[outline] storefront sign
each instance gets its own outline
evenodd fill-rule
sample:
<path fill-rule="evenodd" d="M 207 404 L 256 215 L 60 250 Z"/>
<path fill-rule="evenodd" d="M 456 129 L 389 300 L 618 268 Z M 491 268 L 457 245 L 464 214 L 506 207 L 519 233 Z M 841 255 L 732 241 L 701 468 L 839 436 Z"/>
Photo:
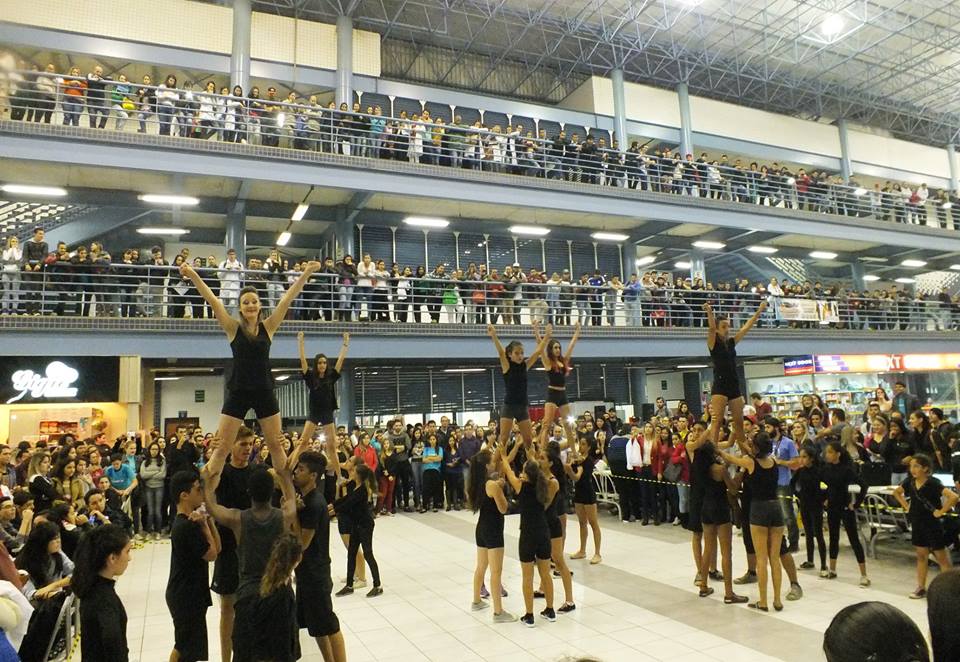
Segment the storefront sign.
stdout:
<path fill-rule="evenodd" d="M 63 402 L 113 402 L 117 400 L 119 388 L 119 357 L 0 357 L 0 404 L 17 404 Z"/>
<path fill-rule="evenodd" d="M 874 373 L 953 370 L 960 370 L 960 354 L 906 354 L 902 355 L 873 354 L 869 355 L 823 355 L 791 357 L 784 359 L 784 375 L 855 373 Z"/>
<path fill-rule="evenodd" d="M 825 323 L 836 323 L 840 321 L 837 303 L 829 300 L 813 299 L 781 298 L 779 303 L 778 312 L 779 319 L 785 321 L 809 321 Z"/>
<path fill-rule="evenodd" d="M 814 374 L 815 370 L 814 359 L 811 355 L 786 358 L 784 360 L 784 375 L 788 376 L 799 375 Z"/>

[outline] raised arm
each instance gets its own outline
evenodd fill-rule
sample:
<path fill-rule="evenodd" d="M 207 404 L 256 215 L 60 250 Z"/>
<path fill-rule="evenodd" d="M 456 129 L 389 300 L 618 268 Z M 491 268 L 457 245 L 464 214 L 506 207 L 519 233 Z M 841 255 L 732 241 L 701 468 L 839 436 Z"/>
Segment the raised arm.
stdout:
<path fill-rule="evenodd" d="M 571 361 L 574 348 L 580 336 L 581 328 L 580 322 L 578 321 L 575 327 L 575 331 L 569 343 L 568 344 L 567 351 L 564 357 L 565 365 L 569 367 Z"/>
<path fill-rule="evenodd" d="M 520 446 L 519 441 L 511 452 L 509 456 L 502 458 L 501 466 L 505 477 L 516 493 L 519 493 L 522 486 L 522 482 L 515 474 L 511 465 L 512 458 L 515 456 L 516 448 Z"/>
<path fill-rule="evenodd" d="M 726 451 L 719 451 L 719 454 L 726 463 L 735 465 L 742 468 L 748 472 L 753 473 L 755 466 L 755 462 L 753 458 L 749 456 L 735 456 L 725 452 Z"/>
<path fill-rule="evenodd" d="M 204 481 L 204 492 L 206 505 L 207 509 L 218 523 L 230 529 L 235 535 L 238 541 L 240 536 L 240 510 L 224 507 L 217 502 L 216 491 L 216 487 L 219 483 L 220 473 L 214 474 L 208 479 Z"/>
<path fill-rule="evenodd" d="M 545 333 L 539 340 L 533 352 L 526 362 L 528 370 L 533 368 L 537 361 L 543 354 L 548 343 L 552 336 L 552 324 L 547 324 L 545 328 Z"/>
<path fill-rule="evenodd" d="M 281 509 L 283 514 L 285 525 L 292 530 L 297 531 L 297 497 L 291 477 L 291 473 L 285 466 L 281 466 L 279 469 L 275 469 L 275 474 L 282 497 Z"/>
<path fill-rule="evenodd" d="M 343 337 L 343 343 L 335 365 L 335 368 L 338 373 L 342 372 L 343 365 L 346 358 L 349 346 L 350 336 L 348 332 L 344 332 Z"/>
<path fill-rule="evenodd" d="M 307 373 L 309 369 L 309 365 L 307 359 L 305 351 L 304 332 L 300 331 L 297 335 L 299 355 L 301 371 L 303 373 Z"/>
<path fill-rule="evenodd" d="M 715 344 L 717 327 L 716 320 L 712 307 L 709 302 L 705 302 L 702 307 L 707 316 L 708 326 L 708 337 L 707 341 L 708 349 L 712 350 Z"/>
<path fill-rule="evenodd" d="M 739 344 L 767 308 L 767 304 L 766 300 L 763 300 L 758 307 L 756 311 L 738 331 L 735 336 L 735 343 Z"/>
<path fill-rule="evenodd" d="M 284 319 L 289 309 L 293 302 L 303 289 L 306 283 L 312 275 L 320 269 L 322 265 L 316 261 L 312 261 L 307 263 L 298 279 L 289 287 L 282 297 L 273 313 L 264 321 L 264 325 L 268 333 L 272 336 Z"/>
<path fill-rule="evenodd" d="M 210 289 L 191 265 L 184 263 L 180 268 L 180 273 L 181 277 L 189 279 L 195 288 L 200 294 L 205 301 L 212 309 L 217 320 L 228 337 L 232 339 L 235 335 L 239 327 L 239 321 L 230 315 L 219 298 L 215 296 L 211 289 Z"/>
<path fill-rule="evenodd" d="M 506 373 L 509 369 L 509 360 L 501 343 L 497 335 L 495 327 L 491 324 L 488 324 L 487 331 L 489 336 L 493 342 L 497 351 L 501 367 L 503 373 Z"/>

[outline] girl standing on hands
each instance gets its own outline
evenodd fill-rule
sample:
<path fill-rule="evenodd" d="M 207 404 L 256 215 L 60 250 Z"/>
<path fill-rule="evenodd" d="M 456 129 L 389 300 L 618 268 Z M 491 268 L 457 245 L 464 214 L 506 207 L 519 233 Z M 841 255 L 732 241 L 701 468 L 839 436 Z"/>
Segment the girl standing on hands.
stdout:
<path fill-rule="evenodd" d="M 743 420 L 744 399 L 742 395 L 736 369 L 736 345 L 740 343 L 766 309 L 767 304 L 764 300 L 750 319 L 731 337 L 729 319 L 723 316 L 715 317 L 710 303 L 703 303 L 703 310 L 706 312 L 709 326 L 707 344 L 713 363 L 714 377 L 710 403 L 711 423 L 711 439 L 714 444 L 719 444 L 721 423 L 724 419 L 725 410 L 729 404 L 733 423 L 732 442 L 744 441 Z"/>
<path fill-rule="evenodd" d="M 539 357 L 547 373 L 548 387 L 540 438 L 540 447 L 545 447 L 557 416 L 566 434 L 567 446 L 572 446 L 576 439 L 574 430 L 569 422 L 570 408 L 566 393 L 565 385 L 566 379 L 572 368 L 571 363 L 573 349 L 579 337 L 581 327 L 578 321 L 573 336 L 568 345 L 565 355 L 558 340 L 552 339 L 547 342 L 546 349 Z M 541 340 L 538 324 L 534 323 L 535 337 L 539 344 Z"/>
<path fill-rule="evenodd" d="M 505 385 L 505 398 L 500 420 L 499 446 L 505 448 L 514 424 L 518 425 L 525 448 L 529 448 L 532 442 L 533 434 L 528 412 L 527 373 L 535 364 L 552 335 L 552 325 L 546 325 L 545 334 L 539 341 L 531 357 L 524 360 L 523 344 L 518 341 L 512 341 L 504 348 L 498 338 L 495 327 L 491 324 L 487 328 L 489 336 L 495 344 L 499 358 Z"/>
<path fill-rule="evenodd" d="M 239 294 L 239 319 L 230 316 L 224 305 L 189 264 L 181 265 L 180 276 L 189 279 L 211 309 L 229 340 L 233 356 L 233 370 L 227 386 L 228 391 L 221 413 L 217 434 L 222 442 L 215 452 L 227 456 L 231 451 L 246 414 L 251 408 L 255 411 L 275 467 L 283 467 L 286 460 L 280 441 L 283 436 L 279 406 L 274 393 L 269 354 L 273 336 L 283 321 L 292 303 L 300 294 L 309 278 L 322 267 L 318 261 L 308 262 L 300 276 L 285 293 L 270 316 L 264 319 L 260 298 L 255 287 L 244 287 Z"/>

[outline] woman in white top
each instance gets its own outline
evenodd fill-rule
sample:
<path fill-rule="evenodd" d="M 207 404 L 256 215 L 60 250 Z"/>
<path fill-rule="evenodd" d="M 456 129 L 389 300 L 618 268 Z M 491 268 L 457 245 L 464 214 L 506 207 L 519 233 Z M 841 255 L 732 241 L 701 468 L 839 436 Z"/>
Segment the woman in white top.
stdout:
<path fill-rule="evenodd" d="M 0 262 L 2 266 L 2 298 L 0 298 L 0 314 L 12 315 L 17 313 L 20 295 L 20 273 L 23 263 L 23 253 L 16 236 L 10 236 L 7 240 L 6 246 L 2 252 L 2 258 Z"/>
<path fill-rule="evenodd" d="M 216 134 L 219 127 L 219 118 L 223 116 L 224 101 L 216 93 L 216 84 L 212 81 L 208 81 L 205 87 L 205 91 L 197 95 L 197 101 L 199 105 L 199 114 L 198 119 L 201 130 L 201 137 L 208 140 L 212 135 Z"/>
<path fill-rule="evenodd" d="M 246 143 L 246 104 L 242 87 L 238 85 L 233 87 L 232 94 L 225 100 L 224 119 L 224 138 L 227 142 Z"/>
<path fill-rule="evenodd" d="M 411 306 L 410 299 L 412 283 L 411 284 L 412 272 L 411 268 L 407 266 L 398 275 L 394 286 L 393 305 L 394 318 L 396 322 L 405 322 L 409 321 Z"/>
<path fill-rule="evenodd" d="M 388 303 L 390 291 L 390 272 L 386 269 L 384 260 L 378 260 L 374 274 L 373 298 L 371 320 L 373 321 L 388 322 L 389 318 Z"/>
<path fill-rule="evenodd" d="M 426 126 L 417 113 L 413 117 L 413 122 L 410 128 L 410 135 L 408 157 L 410 162 L 415 163 L 419 163 L 422 161 L 424 141 L 426 138 L 427 131 Z"/>
<path fill-rule="evenodd" d="M 376 274 L 376 266 L 373 262 L 369 254 L 364 254 L 361 261 L 357 266 L 357 279 L 354 294 L 354 303 L 357 313 L 358 319 L 371 319 L 371 300 L 374 278 Z M 365 315 L 362 306 L 365 301 L 367 308 Z"/>
<path fill-rule="evenodd" d="M 772 308 L 772 314 L 774 318 L 775 324 L 778 328 L 780 325 L 780 318 L 781 300 L 784 294 L 784 293 L 778 282 L 777 278 L 772 277 L 767 287 L 767 289 L 769 296 L 769 302 Z"/>
<path fill-rule="evenodd" d="M 159 85 L 157 89 L 157 112 L 160 122 L 159 135 L 171 136 L 171 126 L 174 115 L 176 111 L 176 105 L 179 98 L 179 93 L 176 88 L 177 86 L 177 80 L 175 76 L 171 74 L 166 77 L 165 82 Z"/>

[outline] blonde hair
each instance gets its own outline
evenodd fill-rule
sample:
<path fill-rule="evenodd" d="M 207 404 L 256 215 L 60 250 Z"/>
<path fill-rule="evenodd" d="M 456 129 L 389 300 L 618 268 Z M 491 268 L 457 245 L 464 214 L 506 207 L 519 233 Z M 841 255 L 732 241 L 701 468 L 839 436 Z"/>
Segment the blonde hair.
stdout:
<path fill-rule="evenodd" d="M 302 553 L 302 547 L 297 537 L 290 533 L 286 533 L 277 539 L 272 549 L 260 583 L 260 596 L 264 598 L 281 588 L 289 582 L 294 569 L 301 559 Z"/>

